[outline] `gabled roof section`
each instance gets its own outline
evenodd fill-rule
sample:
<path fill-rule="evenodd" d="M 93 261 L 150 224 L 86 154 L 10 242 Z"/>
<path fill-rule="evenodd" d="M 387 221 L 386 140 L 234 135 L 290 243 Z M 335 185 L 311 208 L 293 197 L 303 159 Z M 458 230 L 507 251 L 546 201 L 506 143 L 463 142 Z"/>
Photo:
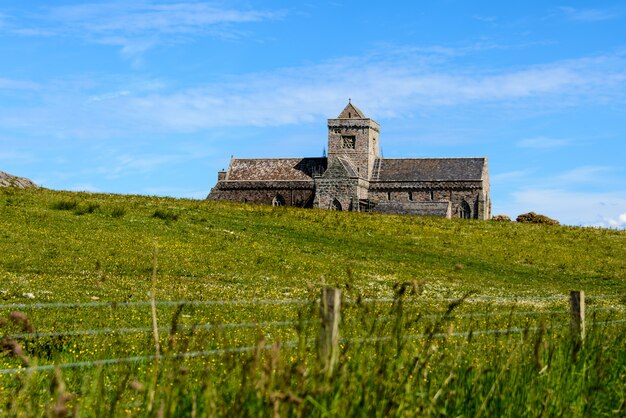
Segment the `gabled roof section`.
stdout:
<path fill-rule="evenodd" d="M 358 172 L 350 160 L 350 159 L 343 157 L 336 158 L 343 166 L 345 170 L 349 177 L 359 177 Z"/>
<path fill-rule="evenodd" d="M 365 119 L 366 117 L 363 112 L 349 101 L 347 105 L 339 115 L 337 118 L 340 119 Z"/>
<path fill-rule="evenodd" d="M 232 159 L 228 171 L 226 179 L 228 181 L 313 181 L 313 176 L 320 175 L 326 170 L 327 160 L 324 156 L 319 158 L 294 158 L 272 159 Z"/>
<path fill-rule="evenodd" d="M 393 182 L 408 181 L 479 181 L 483 179 L 483 168 L 486 163 L 486 158 L 425 158 L 423 159 L 379 159 L 380 169 L 375 175 L 374 181 L 389 181 Z"/>
<path fill-rule="evenodd" d="M 331 162 L 327 170 L 322 177 L 327 178 L 354 178 L 358 177 L 357 171 L 348 159 L 343 157 L 338 157 Z"/>

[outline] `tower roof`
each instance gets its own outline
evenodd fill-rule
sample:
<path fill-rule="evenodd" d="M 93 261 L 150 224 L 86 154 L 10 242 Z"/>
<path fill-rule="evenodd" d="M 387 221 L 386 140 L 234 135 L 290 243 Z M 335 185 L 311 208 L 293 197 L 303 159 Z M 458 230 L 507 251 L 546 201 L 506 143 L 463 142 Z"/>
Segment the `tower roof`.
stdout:
<path fill-rule="evenodd" d="M 353 105 L 350 100 L 347 105 L 339 115 L 338 118 L 341 119 L 365 119 L 366 117 L 360 109 L 354 105 Z"/>

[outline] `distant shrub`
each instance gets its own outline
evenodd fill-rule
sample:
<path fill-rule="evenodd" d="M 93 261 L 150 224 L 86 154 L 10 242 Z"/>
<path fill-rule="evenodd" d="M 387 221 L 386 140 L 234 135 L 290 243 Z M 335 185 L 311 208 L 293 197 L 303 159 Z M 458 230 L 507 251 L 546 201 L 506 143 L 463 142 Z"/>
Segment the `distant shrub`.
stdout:
<path fill-rule="evenodd" d="M 491 218 L 492 221 L 503 222 L 510 222 L 511 220 L 511 218 L 510 217 L 506 215 L 500 214 L 501 215 L 497 215 Z"/>
<path fill-rule="evenodd" d="M 54 202 L 51 206 L 52 209 L 59 210 L 72 210 L 76 209 L 78 205 L 78 201 L 71 199 L 73 200 L 61 200 Z"/>
<path fill-rule="evenodd" d="M 126 208 L 125 208 L 121 206 L 115 206 L 111 211 L 111 216 L 115 218 L 119 218 L 123 217 L 126 213 L 127 212 Z"/>
<path fill-rule="evenodd" d="M 94 202 L 89 202 L 91 203 L 84 204 L 80 204 L 75 208 L 74 213 L 77 215 L 91 214 L 98 210 L 100 206 L 99 204 Z"/>
<path fill-rule="evenodd" d="M 544 224 L 549 225 L 557 225 L 561 224 L 558 221 L 541 214 L 537 214 L 533 212 L 528 213 L 519 215 L 516 219 L 517 222 L 524 223 Z"/>
<path fill-rule="evenodd" d="M 178 218 L 178 214 L 172 212 L 159 209 L 156 209 L 152 216 L 154 218 L 162 219 L 163 220 L 176 221 Z"/>

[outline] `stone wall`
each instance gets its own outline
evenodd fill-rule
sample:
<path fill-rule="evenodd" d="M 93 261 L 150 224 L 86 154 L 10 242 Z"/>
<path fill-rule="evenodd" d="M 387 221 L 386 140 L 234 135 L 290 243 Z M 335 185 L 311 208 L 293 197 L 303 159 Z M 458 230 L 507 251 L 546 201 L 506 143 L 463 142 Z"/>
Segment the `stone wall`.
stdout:
<path fill-rule="evenodd" d="M 277 196 L 281 196 L 287 206 L 314 207 L 324 209 L 337 209 L 338 205 L 343 210 L 357 210 L 358 201 L 369 200 L 378 205 L 373 211 L 384 213 L 398 213 L 429 216 L 463 217 L 462 206 L 465 201 L 470 211 L 469 217 L 475 219 L 490 219 L 490 211 L 481 182 L 459 182 L 391 183 L 369 182 L 361 178 L 349 176 L 343 169 L 340 163 L 331 165 L 323 177 L 317 177 L 312 181 L 219 181 L 208 196 L 207 200 L 222 200 L 271 205 Z M 450 202 L 449 207 L 442 209 L 442 202 Z"/>
<path fill-rule="evenodd" d="M 391 214 L 396 214 L 422 216 L 430 216 L 447 218 L 451 218 L 451 202 L 447 201 L 431 201 L 425 202 L 403 201 L 384 201 L 379 203 L 373 208 L 373 212 Z"/>
<path fill-rule="evenodd" d="M 465 201 L 469 207 L 470 212 L 469 217 L 475 219 L 490 219 L 486 217 L 484 198 L 484 192 L 481 182 L 471 181 L 469 182 L 426 182 L 422 183 L 398 182 L 385 183 L 377 182 L 372 182 L 369 192 L 369 199 L 375 203 L 394 202 L 439 202 L 448 201 L 451 203 L 450 212 L 450 217 L 463 217 L 462 206 Z"/>
<path fill-rule="evenodd" d="M 479 214 L 478 217 L 480 219 L 491 219 L 492 215 L 491 210 L 490 187 L 490 181 L 488 169 L 488 161 L 485 157 L 483 168 L 483 182 L 482 197 L 481 202 L 478 209 Z"/>
<path fill-rule="evenodd" d="M 230 201 L 259 204 L 273 204 L 275 198 L 279 196 L 284 200 L 286 206 L 312 207 L 314 198 L 315 191 L 313 182 L 303 182 L 299 181 L 291 182 L 285 181 L 265 182 L 223 181 L 217 183 L 208 195 L 207 200 L 226 201 Z"/>
<path fill-rule="evenodd" d="M 352 210 L 354 205 L 358 199 L 358 183 L 357 179 L 347 179 L 336 180 L 320 178 L 316 180 L 316 192 L 315 196 L 314 207 L 322 209 L 342 210 L 347 211 Z M 339 206 L 335 203 L 338 202 Z"/>

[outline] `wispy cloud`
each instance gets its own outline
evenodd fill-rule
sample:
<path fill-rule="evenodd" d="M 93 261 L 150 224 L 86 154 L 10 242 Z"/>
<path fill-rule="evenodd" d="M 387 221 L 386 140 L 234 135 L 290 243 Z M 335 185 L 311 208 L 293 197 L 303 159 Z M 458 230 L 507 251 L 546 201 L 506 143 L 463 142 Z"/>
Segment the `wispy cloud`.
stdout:
<path fill-rule="evenodd" d="M 584 9 L 569 7 L 561 7 L 560 9 L 563 14 L 567 17 L 573 20 L 591 22 L 603 21 L 615 18 L 620 16 L 620 12 L 616 10 L 606 9 Z"/>
<path fill-rule="evenodd" d="M 578 167 L 555 174 L 541 176 L 540 170 L 522 170 L 494 175 L 493 187 L 505 189 L 502 183 L 506 183 L 506 189 L 512 190 L 507 199 L 500 199 L 493 212 L 503 212 L 513 217 L 526 212 L 532 211 L 544 214 L 557 219 L 562 223 L 589 226 L 615 227 L 620 225 L 620 215 L 626 211 L 626 193 L 620 167 L 587 165 Z M 524 183 L 514 181 L 524 177 Z"/>
<path fill-rule="evenodd" d="M 202 2 L 188 2 L 158 3 L 150 1 L 136 2 L 118 1 L 110 3 L 90 3 L 75 5 L 61 6 L 49 9 L 48 18 L 72 29 L 76 28 L 93 33 L 120 33 L 133 34 L 160 33 L 173 34 L 206 32 L 210 27 L 221 24 L 254 22 L 277 17 L 279 13 L 253 10 L 241 10 L 224 8 Z"/>
<path fill-rule="evenodd" d="M 497 17 L 493 16 L 474 15 L 474 16 L 471 17 L 475 20 L 486 23 L 493 23 L 497 21 Z"/>
<path fill-rule="evenodd" d="M 118 178 L 122 176 L 147 173 L 155 171 L 159 166 L 168 165 L 181 160 L 181 156 L 177 155 L 137 155 L 123 154 L 116 157 L 111 161 L 108 162 L 105 166 L 101 166 L 98 170 L 100 173 L 108 178 Z"/>
<path fill-rule="evenodd" d="M 70 135 L 109 135 L 113 132 L 194 132 L 217 127 L 248 126 L 275 126 L 311 122 L 329 116 L 329 109 L 340 109 L 349 96 L 368 112 L 368 116 L 392 118 L 431 109 L 462 107 L 462 109 L 487 107 L 499 113 L 511 108 L 516 113 L 550 111 L 574 106 L 607 103 L 622 105 L 626 100 L 626 60 L 619 54 L 553 62 L 549 64 L 510 69 L 474 69 L 472 73 L 456 69 L 453 65 L 430 63 L 418 53 L 399 56 L 392 51 L 377 52 L 365 57 L 350 57 L 299 67 L 278 68 L 270 72 L 244 74 L 221 79 L 213 83 L 176 89 L 164 82 L 105 80 L 85 82 L 81 80 L 51 83 L 41 94 L 41 107 L 15 109 L 1 106 L 0 123 L 21 128 L 23 121 L 29 121 L 29 129 L 43 129 L 48 133 L 58 130 Z M 531 138 L 519 142 L 520 147 L 553 147 L 566 145 L 561 139 Z"/>
<path fill-rule="evenodd" d="M 517 170 L 501 173 L 494 173 L 491 177 L 492 183 L 497 186 L 504 184 L 509 186 L 513 183 L 523 180 L 523 187 L 534 189 L 555 189 L 562 190 L 583 189 L 593 185 L 598 191 L 606 186 L 619 187 L 623 184 L 620 175 L 623 170 L 621 167 L 585 165 L 556 173 L 547 174 L 544 169 L 534 169 L 530 168 L 521 170 Z"/>
<path fill-rule="evenodd" d="M 193 1 L 181 2 L 160 2 L 145 0 L 147 1 L 119 1 L 42 7 L 22 16 L 0 16 L 0 29 L 17 35 L 30 36 L 71 36 L 83 38 L 101 44 L 120 46 L 123 55 L 133 57 L 163 42 L 181 42 L 197 36 L 208 36 L 229 37 L 238 36 L 242 33 L 235 27 L 243 24 L 275 19 L 283 16 L 285 12 L 223 7 L 219 5 Z"/>
<path fill-rule="evenodd" d="M 607 176 L 616 171 L 616 169 L 612 167 L 602 166 L 582 166 L 563 173 L 558 176 L 558 180 L 563 182 L 581 184 L 586 183 L 607 182 Z"/>
<path fill-rule="evenodd" d="M 328 109 L 337 108 L 349 97 L 370 110 L 372 116 L 393 116 L 409 111 L 445 106 L 489 105 L 498 104 L 504 106 L 529 106 L 537 110 L 537 98 L 541 106 L 557 108 L 602 100 L 623 101 L 626 97 L 625 61 L 620 58 L 605 58 L 612 64 L 600 63 L 604 58 L 562 62 L 516 70 L 467 74 L 434 67 L 414 69 L 411 60 L 386 60 L 375 57 L 370 62 L 351 58 L 306 67 L 279 69 L 271 73 L 245 75 L 220 84 L 201 86 L 171 93 L 162 92 L 140 97 L 129 97 L 125 105 L 133 109 L 134 114 L 148 116 L 168 129 L 194 129 L 245 124 L 257 126 L 280 125 L 311 121 L 327 115 Z"/>
<path fill-rule="evenodd" d="M 509 183 L 515 181 L 527 179 L 531 176 L 533 171 L 529 169 L 525 170 L 517 170 L 500 173 L 495 174 L 490 176 L 490 179 L 493 184 L 500 183 Z"/>
<path fill-rule="evenodd" d="M 550 149 L 563 147 L 569 144 L 569 140 L 540 136 L 542 137 L 536 137 L 523 139 L 517 142 L 516 146 L 521 148 L 540 149 Z"/>
<path fill-rule="evenodd" d="M 175 152 L 164 150 L 158 152 L 138 154 L 109 152 L 101 156 L 101 160 L 106 162 L 99 165 L 95 170 L 99 174 L 108 178 L 113 179 L 127 176 L 148 174 L 158 172 L 160 168 L 187 164 L 191 161 L 198 160 L 205 160 L 215 152 L 210 148 L 200 146 L 196 143 L 192 144 L 178 143 Z M 117 148 L 119 151 L 119 144 Z"/>
<path fill-rule="evenodd" d="M 111 100 L 121 97 L 127 96 L 131 94 L 129 90 L 123 90 L 119 91 L 116 91 L 99 95 L 95 95 L 88 98 L 88 102 L 97 102 Z"/>
<path fill-rule="evenodd" d="M 77 184 L 70 187 L 66 189 L 70 191 L 89 192 L 95 193 L 97 192 L 101 192 L 102 190 L 92 184 L 88 183 L 84 183 L 80 184 Z"/>
<path fill-rule="evenodd" d="M 188 198 L 195 199 L 205 199 L 208 193 L 208 190 L 186 189 L 178 187 L 147 187 L 141 192 L 147 195 L 170 196 L 174 197 L 179 196 L 184 196 Z"/>
<path fill-rule="evenodd" d="M 0 78 L 0 90 L 36 90 L 40 88 L 40 87 L 37 83 L 29 81 L 10 79 L 4 78 Z"/>
<path fill-rule="evenodd" d="M 619 214 L 617 217 L 613 218 L 609 218 L 606 220 L 606 224 L 611 227 L 618 228 L 626 228 L 626 212 Z"/>
<path fill-rule="evenodd" d="M 507 207 L 501 208 L 496 208 L 496 211 L 503 211 L 513 217 L 519 214 L 533 211 L 558 219 L 561 223 L 588 226 L 601 226 L 605 227 L 614 226 L 620 226 L 619 222 L 623 221 L 623 215 L 626 211 L 626 191 L 617 191 L 610 193 L 584 192 L 547 188 L 530 188 L 521 190 L 512 193 L 512 200 L 507 203 Z"/>
<path fill-rule="evenodd" d="M 0 161 L 4 161 L 12 163 L 20 162 L 19 163 L 33 162 L 35 159 L 35 157 L 29 153 L 25 152 L 16 151 L 8 149 L 0 150 Z"/>

